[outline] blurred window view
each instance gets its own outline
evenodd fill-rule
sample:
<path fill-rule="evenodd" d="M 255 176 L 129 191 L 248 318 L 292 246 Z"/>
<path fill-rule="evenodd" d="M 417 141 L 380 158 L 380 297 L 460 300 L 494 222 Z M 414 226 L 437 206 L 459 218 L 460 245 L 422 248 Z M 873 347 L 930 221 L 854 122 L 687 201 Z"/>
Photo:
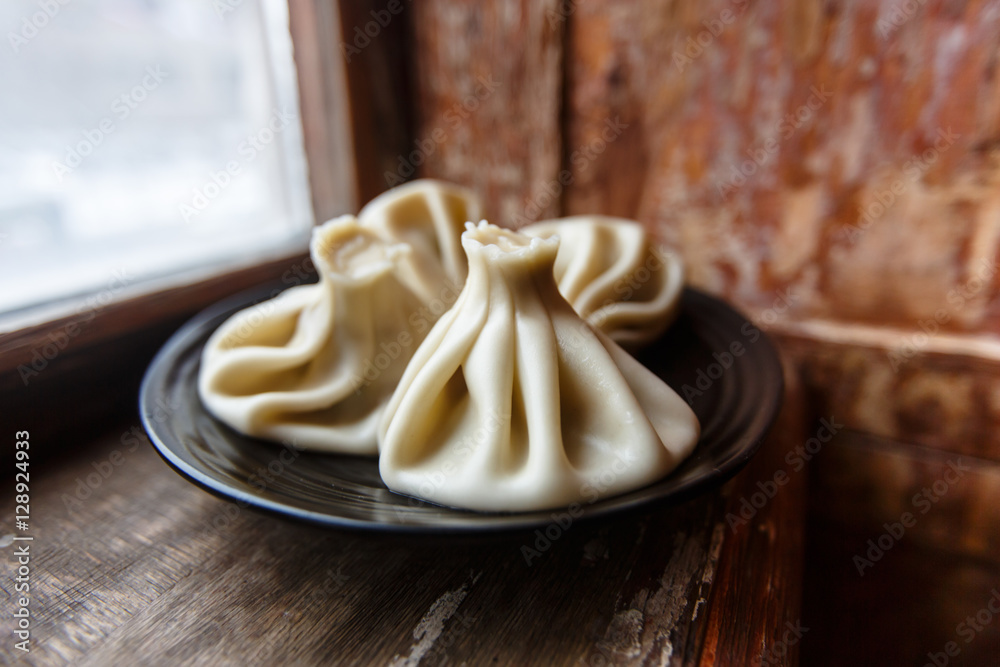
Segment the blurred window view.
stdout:
<path fill-rule="evenodd" d="M 0 5 L 0 23 L 5 41 L 0 65 L 0 219 L 0 313 L 100 290 L 114 290 L 194 268 L 221 268 L 304 246 L 311 218 L 287 8 L 282 0 L 5 0 Z"/>

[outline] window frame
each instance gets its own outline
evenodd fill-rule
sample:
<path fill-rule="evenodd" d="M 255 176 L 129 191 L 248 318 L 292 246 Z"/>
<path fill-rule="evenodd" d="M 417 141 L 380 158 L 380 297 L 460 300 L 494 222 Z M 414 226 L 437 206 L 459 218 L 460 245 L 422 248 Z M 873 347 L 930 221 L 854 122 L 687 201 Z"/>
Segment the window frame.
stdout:
<path fill-rule="evenodd" d="M 4 409 L 0 413 L 0 429 L 28 420 L 53 436 L 72 426 L 102 423 L 125 408 L 134 411 L 137 383 L 156 350 L 184 321 L 215 302 L 246 289 L 282 279 L 293 267 L 307 265 L 305 249 L 247 266 L 228 266 L 216 272 L 204 267 L 174 276 L 171 282 L 147 281 L 141 294 L 122 295 L 97 308 L 86 306 L 89 295 L 61 302 L 59 315 L 0 334 L 0 393 L 4 398 Z M 376 1 L 342 2 L 318 0 L 288 0 L 289 22 L 314 223 L 357 210 L 360 204 L 386 189 L 381 167 L 392 164 L 410 141 L 409 121 L 400 97 L 407 92 L 408 73 L 403 59 L 410 18 L 401 16 L 348 65 L 342 46 L 352 32 L 343 26 L 363 25 Z"/>

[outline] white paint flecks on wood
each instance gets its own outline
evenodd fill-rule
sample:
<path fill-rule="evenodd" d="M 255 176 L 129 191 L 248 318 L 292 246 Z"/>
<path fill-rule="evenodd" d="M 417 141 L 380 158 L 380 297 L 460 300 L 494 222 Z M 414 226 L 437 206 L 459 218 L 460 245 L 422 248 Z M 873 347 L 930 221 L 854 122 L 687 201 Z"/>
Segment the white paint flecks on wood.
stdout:
<path fill-rule="evenodd" d="M 469 584 L 463 584 L 460 588 L 443 593 L 431 606 L 414 629 L 412 634 L 415 642 L 410 648 L 409 654 L 404 657 L 398 655 L 390 662 L 391 667 L 415 667 L 420 664 L 421 659 L 433 649 L 435 643 L 442 633 L 447 622 L 455 613 L 467 596 Z M 481 573 L 473 578 L 473 585 L 478 579 Z"/>

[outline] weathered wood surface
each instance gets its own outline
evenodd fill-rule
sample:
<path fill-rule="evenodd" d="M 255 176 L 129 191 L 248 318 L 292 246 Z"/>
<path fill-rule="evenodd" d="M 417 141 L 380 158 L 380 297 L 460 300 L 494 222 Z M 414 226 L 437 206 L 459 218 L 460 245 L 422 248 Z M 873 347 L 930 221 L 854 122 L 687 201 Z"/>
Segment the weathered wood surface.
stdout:
<path fill-rule="evenodd" d="M 347 89 L 332 89 L 332 94 L 340 97 L 349 104 L 354 163 L 356 167 L 358 191 L 358 208 L 394 184 L 385 175 L 394 172 L 402 159 L 413 151 L 413 104 L 409 87 L 408 69 L 412 54 L 409 22 L 414 8 L 409 2 L 385 0 L 354 0 L 334 3 L 327 0 L 305 0 L 313 3 L 323 12 L 330 12 L 331 5 L 339 8 L 341 34 L 320 35 L 320 45 L 345 69 Z"/>
<path fill-rule="evenodd" d="M 876 538 L 885 531 L 884 524 L 898 522 L 904 513 L 912 514 L 916 522 L 906 530 L 906 541 L 965 556 L 990 561 L 1000 567 L 1000 468 L 995 463 L 964 454 L 948 453 L 926 448 L 906 447 L 886 439 L 855 432 L 846 432 L 817 457 L 812 490 L 819 496 L 837 496 L 838 502 L 816 505 L 814 515 L 828 524 L 870 533 L 869 537 Z M 860 550 L 865 546 L 865 539 L 856 544 Z"/>
<path fill-rule="evenodd" d="M 515 228 L 529 221 L 555 216 L 559 211 L 562 132 L 560 121 L 563 90 L 563 4 L 561 0 L 492 2 L 482 3 L 469 0 L 433 0 L 413 3 L 414 39 L 412 52 L 418 120 L 415 149 L 420 162 L 408 157 L 404 163 L 421 173 L 471 186 L 484 196 L 491 221 Z"/>
<path fill-rule="evenodd" d="M 760 328 L 775 334 L 792 354 L 819 409 L 855 428 L 887 439 L 906 456 L 921 456 L 913 444 L 1000 462 L 1000 269 L 1000 69 L 996 68 L 1000 15 L 993 2 L 924 3 L 797 0 L 775 3 L 746 0 L 570 0 L 545 16 L 563 34 L 561 83 L 550 80 L 545 65 L 529 72 L 534 85 L 562 89 L 559 169 L 569 172 L 554 215 L 604 213 L 637 219 L 686 258 L 691 283 L 740 305 Z M 550 144 L 553 130 L 546 113 L 506 118 L 500 130 L 472 119 L 467 141 L 443 144 L 421 173 L 479 185 L 496 178 L 493 165 L 516 162 L 524 144 Z M 443 103 L 457 96 L 456 67 L 422 56 L 415 94 L 427 118 L 440 118 Z M 496 59 L 521 64 L 521 42 L 484 22 L 447 43 L 455 61 L 478 65 L 484 44 L 509 43 L 515 52 Z M 481 12 L 503 13 L 519 3 L 498 1 L 476 12 L 458 2 L 430 4 L 454 10 L 452 25 L 463 26 Z M 908 488 L 913 474 L 906 465 L 880 468 L 889 489 Z M 416 13 L 417 31 L 442 33 L 437 13 Z M 968 506 L 986 507 L 996 500 L 991 486 L 980 484 Z M 542 187 L 549 177 L 523 172 L 526 192 Z M 468 159 L 472 145 L 500 156 L 484 163 Z M 497 116 L 504 102 L 490 99 L 485 119 Z M 486 195 L 496 211 L 498 197 L 491 190 Z M 859 456 L 853 469 L 865 470 Z"/>
<path fill-rule="evenodd" d="M 941 330 L 973 335 L 995 333 L 1000 322 L 1000 272 L 980 273 L 1000 252 L 1000 148 L 1000 74 L 994 59 L 1000 40 L 1000 14 L 990 2 L 872 4 L 853 0 L 764 3 L 747 0 L 627 0 L 528 4 L 511 0 L 479 4 L 460 0 L 436 0 L 414 6 L 415 102 L 420 110 L 419 138 L 444 123 L 448 110 L 472 91 L 476 76 L 495 74 L 503 83 L 421 166 L 421 173 L 460 181 L 483 190 L 500 225 L 519 221 L 510 203 L 542 189 L 563 168 L 570 176 L 543 215 L 605 213 L 639 219 L 685 255 L 695 285 L 730 297 L 753 312 L 766 310 L 783 290 L 796 294 L 782 320 L 826 319 L 914 331 L 941 308 L 951 309 Z M 955 289 L 966 294 L 961 301 L 949 298 Z"/>
<path fill-rule="evenodd" d="M 705 640 L 699 667 L 719 667 L 744 664 L 796 664 L 804 633 L 797 631 L 802 621 L 800 610 L 806 528 L 807 468 L 799 469 L 786 458 L 817 433 L 808 428 L 809 410 L 792 365 L 785 363 L 786 400 L 773 438 L 730 485 L 723 530 L 725 536 L 707 612 Z M 756 507 L 770 492 L 774 494 L 761 509 Z"/>
<path fill-rule="evenodd" d="M 188 319 L 205 307 L 244 290 L 279 280 L 288 286 L 316 280 L 309 256 L 298 254 L 146 294 L 105 303 L 106 293 L 89 296 L 72 309 L 70 315 L 0 336 L 0 429 L 7 433 L 22 429 L 24 424 L 35 424 L 34 434 L 41 442 L 32 455 L 34 460 L 59 452 L 66 443 L 62 435 L 70 423 L 78 434 L 90 428 L 104 428 L 105 422 L 134 412 L 141 375 L 158 348 Z"/>
<path fill-rule="evenodd" d="M 984 277 L 979 273 L 1000 251 L 998 140 L 1000 129 L 1000 73 L 993 62 L 1000 39 L 1000 16 L 990 2 L 873 5 L 853 0 L 824 4 L 815 0 L 763 3 L 746 0 L 633 0 L 526 4 L 512 0 L 480 4 L 457 0 L 437 0 L 414 6 L 414 102 L 419 110 L 418 138 L 446 124 L 448 110 L 472 92 L 477 76 L 496 75 L 502 85 L 439 144 L 419 172 L 466 183 L 483 190 L 500 224 L 517 224 L 519 211 L 510 204 L 542 189 L 564 168 L 570 176 L 542 215 L 605 213 L 640 219 L 687 257 L 695 285 L 732 298 L 752 311 L 766 310 L 782 290 L 796 295 L 784 320 L 825 319 L 910 330 L 942 308 L 953 310 L 941 330 L 969 334 L 994 333 L 1000 323 L 1000 271 Z M 955 289 L 967 294 L 959 308 L 949 296 Z"/>
<path fill-rule="evenodd" d="M 805 383 L 817 398 L 816 409 L 823 414 L 835 414 L 848 428 L 891 441 L 912 443 L 944 452 L 969 456 L 1000 465 L 1000 360 L 985 359 L 973 350 L 960 346 L 947 350 L 922 350 L 919 343 L 933 344 L 927 337 L 903 336 L 897 341 L 880 336 L 826 336 L 814 329 L 779 335 L 778 340 L 800 369 Z"/>
<path fill-rule="evenodd" d="M 874 529 L 866 519 L 856 528 L 844 524 L 834 525 L 819 517 L 812 519 L 807 550 L 803 616 L 809 629 L 802 647 L 802 664 L 817 667 L 840 667 L 844 665 L 912 665 L 945 664 L 949 667 L 988 667 L 1000 664 L 1000 624 L 994 614 L 992 622 L 982 624 L 974 619 L 985 620 L 991 612 L 987 606 L 1000 594 L 1000 566 L 996 562 L 929 546 L 909 531 L 860 576 L 853 559 L 868 552 L 867 540 L 877 540 L 886 529 Z M 828 495 L 815 497 L 819 504 L 830 504 Z M 952 655 L 944 653 L 952 642 Z M 922 522 L 911 530 L 918 531 Z"/>
<path fill-rule="evenodd" d="M 992 3 L 971 2 L 915 4 L 804 0 L 784 2 L 629 0 L 575 3 L 568 19 L 566 146 L 583 146 L 599 135 L 607 118 L 619 117 L 629 128 L 589 163 L 567 192 L 566 213 L 605 212 L 640 218 L 680 249 L 690 261 L 695 283 L 755 308 L 769 308 L 776 291 L 789 289 L 801 295 L 788 314 L 794 318 L 824 318 L 912 329 L 947 304 L 949 291 L 965 287 L 984 261 L 996 260 L 1000 242 L 997 187 L 1000 126 L 1000 75 L 994 61 L 1000 38 L 1000 17 Z M 1000 276 L 994 275 L 942 327 L 951 331 L 993 332 L 1000 321 Z"/>
<path fill-rule="evenodd" d="M 479 541 L 398 539 L 330 531 L 253 513 L 211 496 L 183 480 L 158 458 L 138 427 L 125 425 L 92 442 L 66 447 L 65 457 L 32 471 L 31 609 L 35 615 L 30 656 L 15 654 L 8 638 L 0 646 L 0 659 L 28 665 L 349 664 L 418 664 L 603 665 L 607 664 L 746 665 L 761 655 L 781 632 L 784 619 L 797 619 L 803 486 L 791 485 L 733 536 L 722 517 L 739 498 L 716 492 L 677 507 L 616 519 L 607 525 L 572 525 L 547 546 L 534 535 Z M 751 467 L 727 487 L 732 495 L 742 493 L 771 470 L 791 446 L 802 439 L 795 419 L 784 419 Z M 0 596 L 4 609 L 11 609 L 14 565 L 9 546 L 0 549 Z M 10 638 L 12 618 L 0 616 L 0 636 Z M 14 507 L 5 493 L 0 516 L 11 517 Z M 539 549 L 529 565 L 520 547 Z M 702 644 L 712 647 L 711 657 L 702 656 Z M 0 537 L 13 531 L 4 523 Z"/>
<path fill-rule="evenodd" d="M 294 46 L 293 50 L 297 77 L 304 145 L 309 167 L 309 180 L 314 216 L 319 223 L 339 214 L 356 212 L 362 203 L 353 129 L 345 57 L 340 47 L 342 41 L 341 18 L 337 3 L 308 0 L 289 0 L 289 26 Z"/>

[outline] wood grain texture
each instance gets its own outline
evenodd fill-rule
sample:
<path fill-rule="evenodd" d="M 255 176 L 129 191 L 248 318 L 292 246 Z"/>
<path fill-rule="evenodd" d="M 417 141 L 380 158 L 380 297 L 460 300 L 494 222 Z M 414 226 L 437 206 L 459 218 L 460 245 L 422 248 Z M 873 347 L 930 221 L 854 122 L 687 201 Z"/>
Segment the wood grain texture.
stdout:
<path fill-rule="evenodd" d="M 414 41 L 412 54 L 418 120 L 414 152 L 401 157 L 401 165 L 418 166 L 420 175 L 441 178 L 475 188 L 484 198 L 491 222 L 515 228 L 529 221 L 557 215 L 562 187 L 557 178 L 561 169 L 562 41 L 564 26 L 561 0 L 498 0 L 482 3 L 465 0 L 430 0 L 414 4 Z"/>
<path fill-rule="evenodd" d="M 886 530 L 885 525 L 897 523 L 905 512 L 914 516 L 914 525 L 907 527 L 904 538 L 906 542 L 1000 565 L 1000 517 L 995 509 L 1000 506 L 1000 464 L 974 457 L 909 446 L 867 434 L 846 431 L 817 457 L 812 468 L 812 492 L 822 497 L 837 496 L 838 502 L 818 504 L 813 515 L 830 525 L 844 527 L 864 536 L 856 541 L 857 553 L 865 553 L 868 539 L 878 539 Z"/>
<path fill-rule="evenodd" d="M 733 554 L 721 519 L 726 497 L 717 492 L 679 506 L 616 519 L 608 524 L 553 526 L 548 545 L 537 534 L 478 540 L 406 540 L 323 530 L 257 514 L 213 497 L 187 483 L 158 459 L 138 427 L 125 425 L 88 444 L 70 448 L 62 459 L 32 470 L 32 570 L 33 650 L 17 664 L 56 665 L 382 664 L 406 665 L 477 664 L 529 665 L 697 664 L 707 619 L 739 616 L 759 603 L 794 614 L 797 590 L 784 585 L 769 589 L 737 585 L 740 576 L 718 574 L 721 563 L 739 570 L 744 548 Z M 753 549 L 753 564 L 780 563 L 796 551 L 783 546 L 800 540 L 802 525 L 791 525 L 783 501 L 761 511 L 761 524 L 781 527 Z M 13 566 L 8 547 L 0 549 L 0 599 L 10 609 Z M 755 637 L 770 636 L 764 625 L 779 618 L 771 613 L 747 615 L 741 626 Z M 736 664 L 748 664 L 756 648 L 739 645 L 730 652 Z M 0 634 L 10 637 L 11 617 L 0 617 Z M 1 659 L 14 659 L 10 642 L 0 645 Z M 775 564 L 789 583 L 796 571 Z M 2 516 L 10 516 L 13 508 L 5 497 Z M 538 551 L 528 563 L 523 545 Z M 720 580 L 733 590 L 716 593 Z M 801 438 L 783 430 L 776 438 Z"/>
<path fill-rule="evenodd" d="M 410 37 L 412 14 L 416 9 L 411 3 L 400 0 L 349 0 L 335 3 L 339 9 L 341 34 L 323 42 L 328 50 L 335 50 L 339 62 L 345 67 L 347 89 L 339 95 L 349 105 L 353 152 L 351 156 L 357 173 L 358 202 L 359 208 L 392 185 L 384 175 L 397 168 L 399 157 L 412 150 L 413 126 L 410 61 L 413 56 Z M 320 7 L 329 3 L 317 2 Z"/>
<path fill-rule="evenodd" d="M 309 163 L 310 184 L 317 223 L 339 214 L 353 213 L 388 187 L 383 175 L 386 171 L 395 169 L 397 156 L 407 151 L 412 136 L 408 61 L 410 5 L 399 0 L 354 0 L 347 2 L 330 2 L 319 0 L 292 0 L 289 4 L 306 150 Z"/>
<path fill-rule="evenodd" d="M 801 638 L 801 598 L 806 518 L 807 474 L 805 470 L 795 470 L 785 458 L 806 440 L 809 410 L 792 363 L 785 363 L 786 401 L 771 437 L 743 472 L 730 484 L 724 522 L 718 526 L 724 537 L 711 598 L 707 610 L 704 646 L 699 665 L 703 667 L 769 664 L 797 664 Z M 774 488 L 773 497 L 767 498 L 768 484 Z"/>
<path fill-rule="evenodd" d="M 789 344 L 820 409 L 842 416 L 852 428 L 900 441 L 1000 460 L 998 366 L 1000 362 L 1000 188 L 1000 69 L 996 68 L 1000 15 L 991 2 L 865 3 L 855 0 L 788 0 L 775 4 L 745 0 L 638 0 L 569 2 L 533 10 L 552 24 L 548 38 L 539 36 L 517 3 L 491 3 L 484 10 L 459 1 L 423 3 L 414 14 L 416 69 L 414 97 L 421 112 L 418 137 L 444 126 L 445 112 L 471 90 L 470 80 L 488 68 L 514 69 L 513 81 L 437 146 L 422 173 L 463 182 L 485 193 L 501 224 L 518 223 L 516 203 L 555 172 L 548 165 L 538 177 L 520 167 L 527 147 L 560 135 L 558 151 L 565 182 L 552 187 L 538 216 L 605 213 L 638 219 L 686 258 L 691 283 L 737 303 L 761 326 Z M 540 49 L 555 58 L 557 32 L 561 33 L 561 70 Z M 894 369 L 887 354 L 897 349 L 907 357 Z M 500 17 L 521 18 L 518 35 Z M 552 111 L 561 77 L 561 113 Z M 512 186 L 497 187 L 509 174 Z"/>
<path fill-rule="evenodd" d="M 960 345 L 948 350 L 927 351 L 936 344 L 934 338 L 915 338 L 913 334 L 877 332 L 877 336 L 837 340 L 813 328 L 809 333 L 777 334 L 783 347 L 800 368 L 807 389 L 814 397 L 816 408 L 823 415 L 836 415 L 848 428 L 899 443 L 911 443 L 949 453 L 965 455 L 1000 463 L 1000 361 L 971 346 Z M 926 341 L 925 348 L 913 343 Z"/>
<path fill-rule="evenodd" d="M 186 320 L 202 309 L 243 290 L 280 280 L 288 286 L 316 280 L 309 256 L 298 254 L 250 267 L 91 308 L 84 299 L 70 315 L 0 336 L 0 395 L 3 399 L 0 428 L 9 431 L 22 428 L 19 424 L 31 423 L 44 443 L 34 455 L 39 457 L 58 452 L 71 423 L 74 435 L 92 433 L 91 429 L 105 429 L 108 421 L 134 412 L 140 378 L 156 351 Z"/>
<path fill-rule="evenodd" d="M 952 306 L 955 289 L 969 293 L 942 328 L 952 331 L 995 332 L 1000 321 L 1000 272 L 976 282 L 984 262 L 996 262 L 1000 233 L 997 138 L 1000 127 L 1000 71 L 994 65 L 1000 37 L 1000 16 L 990 2 L 918 3 L 903 17 L 897 5 L 842 1 L 790 0 L 785 2 L 628 0 L 578 3 L 568 20 L 566 146 L 583 147 L 597 140 L 608 118 L 618 118 L 629 127 L 593 159 L 568 163 L 576 178 L 565 194 L 565 213 L 605 212 L 639 219 L 686 256 L 694 283 L 751 308 L 768 307 L 779 291 L 797 295 L 788 316 L 799 319 L 818 317 L 918 329 L 918 322 Z"/>
<path fill-rule="evenodd" d="M 289 26 L 293 41 L 293 51 L 298 81 L 299 102 L 303 129 L 304 146 L 309 168 L 309 182 L 315 219 L 321 222 L 339 214 L 356 212 L 361 205 L 357 165 L 354 159 L 354 145 L 345 61 L 340 45 L 343 41 L 339 3 L 310 0 L 289 0 Z"/>
<path fill-rule="evenodd" d="M 933 665 L 929 653 L 950 667 L 982 667 L 1000 664 L 1000 625 L 995 617 L 977 633 L 970 624 L 987 606 L 1000 590 L 1000 568 L 996 563 L 937 549 L 904 538 L 861 578 L 851 560 L 870 534 L 817 520 L 813 522 L 807 549 L 804 622 L 810 629 L 802 641 L 802 663 L 818 667 L 840 667 L 844 665 Z M 944 653 L 949 642 L 954 642 L 958 656 Z M 825 496 L 816 499 L 827 502 Z"/>

